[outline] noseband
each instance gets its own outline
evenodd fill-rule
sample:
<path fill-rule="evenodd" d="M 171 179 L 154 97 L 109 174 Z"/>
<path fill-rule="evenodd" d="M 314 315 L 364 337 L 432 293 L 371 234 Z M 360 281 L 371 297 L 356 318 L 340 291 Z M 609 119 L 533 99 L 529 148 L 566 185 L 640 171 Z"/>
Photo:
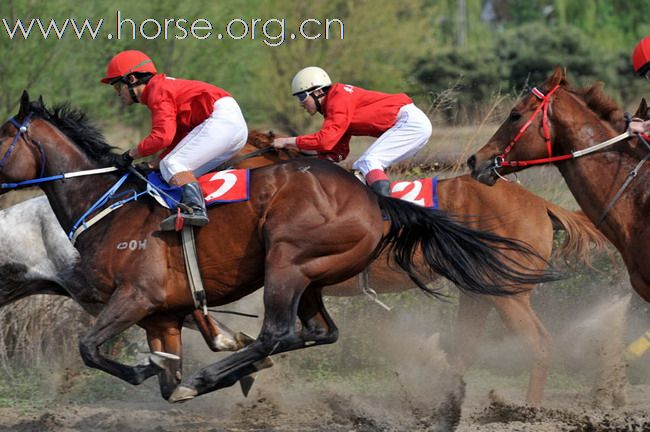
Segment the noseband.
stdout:
<path fill-rule="evenodd" d="M 32 118 L 32 114 L 30 113 L 25 118 L 21 125 L 14 116 L 4 123 L 3 127 L 9 123 L 11 123 L 18 131 L 14 137 L 12 142 L 7 149 L 0 162 L 0 169 L 3 169 L 21 137 L 27 143 L 31 142 L 35 144 L 39 150 L 41 157 L 41 165 L 39 177 L 43 177 L 45 168 L 45 162 L 46 160 L 44 151 L 42 145 L 37 141 L 33 139 L 28 140 L 27 137 L 28 128 Z"/>

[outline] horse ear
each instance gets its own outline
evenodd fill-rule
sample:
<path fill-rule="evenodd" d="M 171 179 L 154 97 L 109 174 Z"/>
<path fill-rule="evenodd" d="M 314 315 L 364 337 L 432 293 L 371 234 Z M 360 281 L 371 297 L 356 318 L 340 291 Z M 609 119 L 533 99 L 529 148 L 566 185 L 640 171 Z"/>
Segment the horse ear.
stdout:
<path fill-rule="evenodd" d="M 44 107 L 44 103 L 42 95 L 39 95 L 38 102 L 39 107 L 43 108 Z"/>
<path fill-rule="evenodd" d="M 30 108 L 30 101 L 29 96 L 27 90 L 24 90 L 21 96 L 20 103 L 20 107 L 17 116 L 18 119 L 22 119 L 26 117 L 28 115 Z"/>
<path fill-rule="evenodd" d="M 648 116 L 648 106 L 645 98 L 642 98 L 640 102 L 639 106 L 637 110 L 633 117 L 640 118 L 644 120 L 646 120 Z"/>
<path fill-rule="evenodd" d="M 566 82 L 566 77 L 567 73 L 566 69 L 557 65 L 553 73 L 546 83 L 547 84 L 547 88 L 551 88 L 555 86 Z"/>

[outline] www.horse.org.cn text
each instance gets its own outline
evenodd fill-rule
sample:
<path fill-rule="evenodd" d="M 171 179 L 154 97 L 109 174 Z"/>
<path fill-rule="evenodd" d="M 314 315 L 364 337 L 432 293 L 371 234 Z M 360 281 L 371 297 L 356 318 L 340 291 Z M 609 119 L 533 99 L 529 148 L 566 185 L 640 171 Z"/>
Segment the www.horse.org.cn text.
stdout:
<path fill-rule="evenodd" d="M 205 18 L 190 19 L 186 18 L 147 18 L 140 21 L 124 15 L 118 9 L 113 20 L 98 19 L 54 18 L 7 19 L 3 17 L 0 29 L 0 38 L 7 37 L 12 40 L 76 38 L 80 40 L 95 40 L 101 38 L 112 40 L 184 40 L 189 39 L 206 40 L 210 39 L 225 40 L 260 40 L 265 44 L 272 47 L 279 46 L 290 40 L 302 39 L 309 40 L 344 40 L 345 32 L 344 22 L 337 18 L 308 18 L 298 22 L 294 25 L 287 25 L 287 18 L 253 18 L 249 19 L 233 18 L 223 22 L 223 25 L 218 25 Z"/>

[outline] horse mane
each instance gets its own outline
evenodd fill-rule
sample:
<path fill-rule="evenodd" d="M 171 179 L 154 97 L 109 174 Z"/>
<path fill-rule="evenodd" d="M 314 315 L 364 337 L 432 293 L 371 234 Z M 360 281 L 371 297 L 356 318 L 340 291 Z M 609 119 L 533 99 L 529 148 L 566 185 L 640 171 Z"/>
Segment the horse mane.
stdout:
<path fill-rule="evenodd" d="M 109 145 L 104 136 L 96 125 L 80 110 L 72 107 L 67 103 L 57 104 L 50 110 L 38 102 L 31 102 L 30 111 L 34 115 L 51 123 L 87 154 L 90 158 L 104 165 L 110 165 L 114 163 L 116 155 L 113 151 L 116 147 Z"/>
<path fill-rule="evenodd" d="M 580 97 L 593 112 L 599 115 L 599 117 L 609 123 L 618 131 L 623 131 L 626 126 L 623 112 L 615 101 L 603 91 L 603 82 L 597 82 L 590 86 L 579 89 L 573 90 L 573 93 Z"/>
<path fill-rule="evenodd" d="M 255 147 L 259 149 L 265 148 L 270 146 L 276 136 L 273 131 L 264 132 L 257 130 L 250 130 L 248 136 L 248 143 Z"/>

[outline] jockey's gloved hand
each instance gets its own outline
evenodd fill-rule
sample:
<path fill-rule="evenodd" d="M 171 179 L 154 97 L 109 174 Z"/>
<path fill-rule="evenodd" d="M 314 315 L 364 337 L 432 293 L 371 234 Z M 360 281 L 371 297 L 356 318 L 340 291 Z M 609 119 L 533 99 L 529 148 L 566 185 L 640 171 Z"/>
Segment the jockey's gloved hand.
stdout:
<path fill-rule="evenodd" d="M 134 159 L 130 154 L 130 151 L 126 151 L 115 159 L 114 164 L 117 168 L 124 169 L 125 169 L 131 165 Z"/>
<path fill-rule="evenodd" d="M 155 170 L 148 164 L 150 163 L 142 162 L 135 165 L 134 166 L 139 172 L 143 174 L 147 174 Z"/>

